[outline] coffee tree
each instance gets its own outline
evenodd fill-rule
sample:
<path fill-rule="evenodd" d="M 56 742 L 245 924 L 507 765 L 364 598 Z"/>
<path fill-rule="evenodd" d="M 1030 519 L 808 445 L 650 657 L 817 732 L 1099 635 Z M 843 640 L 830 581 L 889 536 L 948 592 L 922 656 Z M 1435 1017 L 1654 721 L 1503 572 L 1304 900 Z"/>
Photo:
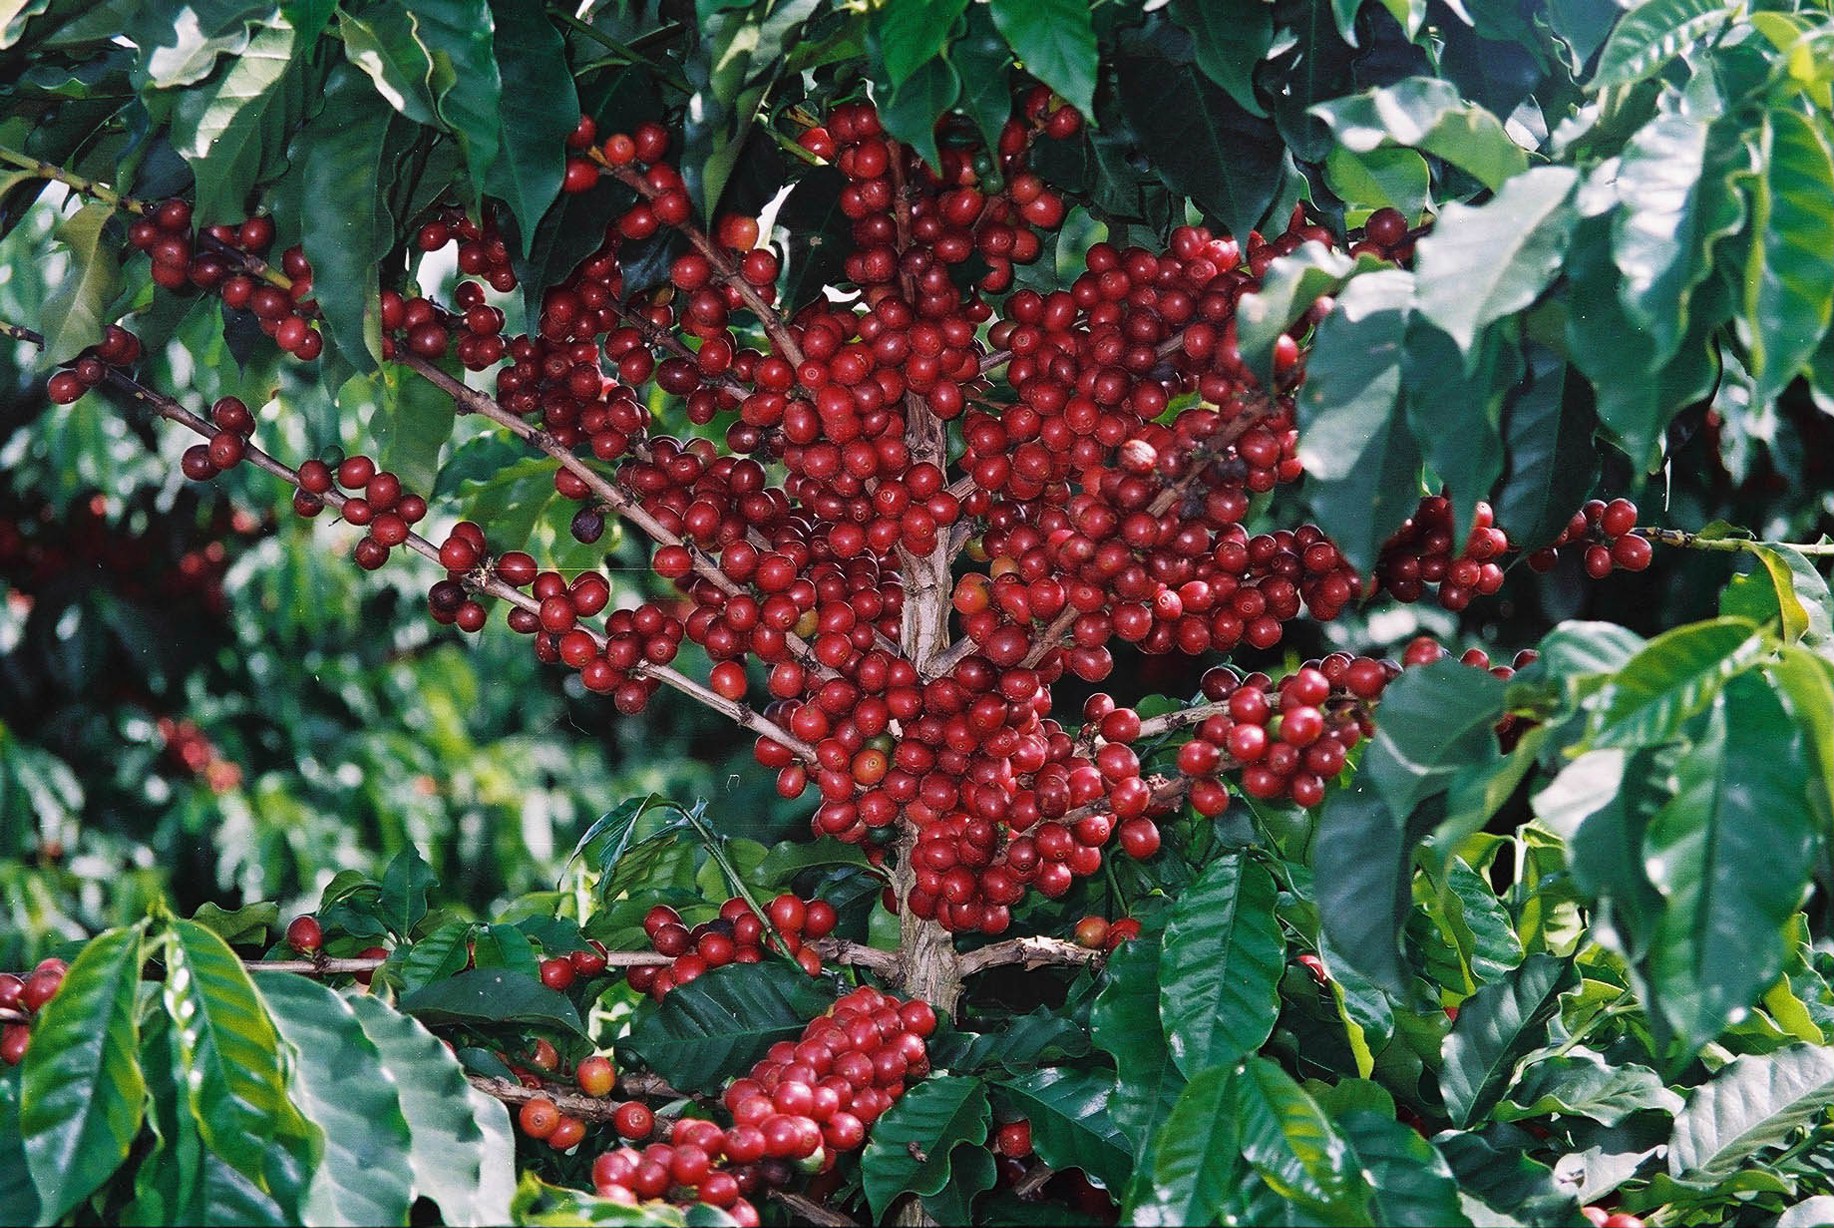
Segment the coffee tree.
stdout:
<path fill-rule="evenodd" d="M 0 1217 L 13 1222 L 817 1222 L 1459 1223 L 1824 1222 L 1834 1204 L 1826 840 L 1834 790 L 1834 604 L 1818 569 L 1833 388 L 1834 28 L 1815 6 L 1199 3 L 1086 5 L 1070 0 L 610 4 L 550 10 L 532 0 L 166 5 L 29 0 L 4 14 L 3 225 L 57 210 L 57 274 L 34 317 L 0 325 L 38 358 L 54 415 L 125 414 L 192 437 L 171 455 L 188 481 L 241 480 L 336 534 L 358 570 L 421 566 L 435 624 L 524 650 L 629 716 L 671 692 L 725 720 L 807 829 L 767 848 L 722 799 L 611 798 L 574 848 L 575 884 L 483 917 L 410 846 L 380 874 L 338 873 L 298 917 L 258 901 L 178 917 L 167 903 L 0 981 Z M 237 370 L 198 389 L 157 385 L 155 358 L 206 347 Z"/>

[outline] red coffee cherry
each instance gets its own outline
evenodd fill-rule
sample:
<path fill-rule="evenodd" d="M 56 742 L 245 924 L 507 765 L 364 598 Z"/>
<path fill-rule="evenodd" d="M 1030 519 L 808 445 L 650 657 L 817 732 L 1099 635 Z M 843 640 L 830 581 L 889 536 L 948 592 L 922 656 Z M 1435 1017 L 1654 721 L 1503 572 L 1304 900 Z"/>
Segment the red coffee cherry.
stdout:
<path fill-rule="evenodd" d="M 321 924 L 313 914 L 304 914 L 293 919 L 289 924 L 286 931 L 286 941 L 297 952 L 308 955 L 319 951 L 323 945 L 323 933 Z"/>

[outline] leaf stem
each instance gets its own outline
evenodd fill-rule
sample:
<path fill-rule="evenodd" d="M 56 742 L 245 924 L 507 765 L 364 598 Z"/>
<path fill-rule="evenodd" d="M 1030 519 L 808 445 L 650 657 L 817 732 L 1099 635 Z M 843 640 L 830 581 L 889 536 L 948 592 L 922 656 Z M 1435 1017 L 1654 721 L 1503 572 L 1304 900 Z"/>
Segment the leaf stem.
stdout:
<path fill-rule="evenodd" d="M 1638 526 L 1631 533 L 1645 537 L 1653 543 L 1682 548 L 1718 552 L 1756 552 L 1762 549 L 1791 549 L 1809 557 L 1834 557 L 1834 542 L 1798 543 L 1775 542 L 1752 539 L 1725 537 L 1707 538 L 1697 533 L 1675 529 Z"/>

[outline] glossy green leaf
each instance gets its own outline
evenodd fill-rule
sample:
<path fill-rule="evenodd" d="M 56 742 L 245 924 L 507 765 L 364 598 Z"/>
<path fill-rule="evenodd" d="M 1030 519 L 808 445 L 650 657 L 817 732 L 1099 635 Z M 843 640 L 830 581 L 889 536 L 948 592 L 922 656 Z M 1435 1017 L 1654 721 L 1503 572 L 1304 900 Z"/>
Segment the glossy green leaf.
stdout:
<path fill-rule="evenodd" d="M 1731 680 L 1713 702 L 1705 732 L 1679 764 L 1677 794 L 1653 819 L 1645 838 L 1645 863 L 1650 879 L 1666 901 L 1650 947 L 1649 973 L 1654 1006 L 1689 1052 L 1713 1039 L 1776 979 L 1784 960 L 1783 926 L 1798 908 L 1810 876 L 1816 840 L 1815 822 L 1805 801 L 1811 773 L 1799 731 L 1762 675 L 1751 672 Z"/>
<path fill-rule="evenodd" d="M 1244 1176 L 1239 1127 L 1234 1108 L 1233 1070 L 1216 1067 L 1203 1072 L 1186 1085 L 1161 1134 L 1149 1180 L 1134 1182 L 1123 1217 L 1126 1223 L 1162 1227 L 1217 1222 Z"/>
<path fill-rule="evenodd" d="M 1257 117 L 1267 114 L 1254 93 L 1253 72 L 1273 44 L 1272 7 L 1258 0 L 1172 0 L 1168 10 L 1173 20 L 1191 33 L 1197 64 L 1211 80 L 1226 91 L 1242 109 Z"/>
<path fill-rule="evenodd" d="M 391 860 L 384 873 L 381 884 L 380 918 L 399 939 L 408 939 L 427 913 L 427 894 L 438 882 L 433 871 L 413 845 L 409 844 Z"/>
<path fill-rule="evenodd" d="M 399 963 L 398 983 L 402 992 L 408 994 L 434 982 L 445 980 L 467 967 L 467 947 L 475 928 L 468 922 L 451 922 L 436 929 L 412 943 Z"/>
<path fill-rule="evenodd" d="M 1799 727 L 1806 747 L 1819 774 L 1825 813 L 1834 813 L 1834 662 L 1793 644 L 1784 649 L 1779 660 L 1765 664 L 1764 669 L 1776 684 Z"/>
<path fill-rule="evenodd" d="M 1465 1194 L 1514 1221 L 1540 1225 L 1563 1225 L 1573 1223 L 1579 1211 L 1570 1186 L 1557 1185 L 1553 1169 L 1527 1156 L 1537 1141 L 1516 1126 L 1493 1126 L 1481 1134 L 1447 1130 L 1435 1135 L 1430 1143 L 1447 1161 Z"/>
<path fill-rule="evenodd" d="M 1403 364 L 1403 398 L 1407 422 L 1434 477 L 1452 505 L 1454 541 L 1468 540 L 1478 503 L 1487 501 L 1504 467 L 1499 424 L 1504 400 L 1521 382 L 1523 364 L 1520 350 L 1504 329 L 1487 329 L 1480 333 L 1468 361 L 1462 361 L 1456 342 L 1417 313 L 1410 321 Z"/>
<path fill-rule="evenodd" d="M 502 83 L 495 56 L 493 13 L 486 0 L 430 0 L 413 6 L 414 33 L 431 66 L 429 83 L 438 117 L 455 134 L 463 150 L 470 181 L 479 193 L 485 190 L 486 177 L 498 156 L 501 125 Z"/>
<path fill-rule="evenodd" d="M 994 23 L 1028 73 L 1050 87 L 1085 116 L 1093 113 L 1093 97 L 1097 78 L 1098 54 L 1090 10 L 1084 0 L 990 0 L 990 12 Z"/>
<path fill-rule="evenodd" d="M 1152 1139 L 1173 1108 L 1186 1081 L 1170 1054 L 1160 1017 L 1161 993 L 1158 978 L 1161 953 L 1158 937 L 1143 936 L 1121 945 L 1111 956 L 1104 971 L 1104 981 L 1091 1010 L 1091 1034 L 1096 1045 L 1114 1057 L 1118 1073 L 1117 1084 L 1110 1111 L 1118 1127 L 1132 1142 L 1136 1162 L 1149 1155 Z"/>
<path fill-rule="evenodd" d="M 160 89 L 197 84 L 210 74 L 221 56 L 241 54 L 250 41 L 253 30 L 270 18 L 277 6 L 269 0 L 196 0 L 185 9 L 190 19 L 176 21 L 170 12 L 157 6 L 137 6 L 129 10 L 122 24 L 140 53 L 135 72 Z"/>
<path fill-rule="evenodd" d="M 476 969 L 502 970 L 515 975 L 520 983 L 539 978 L 539 960 L 532 940 L 517 927 L 503 924 L 476 926 L 473 941 L 473 964 Z"/>
<path fill-rule="evenodd" d="M 1591 748 L 1653 746 L 1674 736 L 1684 721 L 1704 710 L 1728 679 L 1747 668 L 1764 649 L 1763 641 L 1744 620 L 1723 619 L 1680 626 L 1653 639 L 1623 666 L 1606 690 L 1592 724 Z"/>
<path fill-rule="evenodd" d="M 401 1009 L 429 1024 L 468 1023 L 520 1023 L 561 1028 L 582 1036 L 586 1035 L 576 1007 L 568 998 L 525 973 L 478 968 L 426 986 L 401 998 Z"/>
<path fill-rule="evenodd" d="M 1441 158 L 1465 171 L 1494 191 L 1528 168 L 1527 153 L 1510 138 L 1496 115 L 1463 99 L 1451 81 L 1413 76 L 1394 84 L 1312 106 L 1311 113 L 1323 119 L 1338 142 L 1353 153 L 1366 153 L 1389 144 L 1411 148 Z"/>
<path fill-rule="evenodd" d="M 1550 1021 L 1559 1013 L 1559 996 L 1579 983 L 1571 961 L 1536 954 L 1496 983 L 1481 988 L 1461 1005 L 1459 1015 L 1443 1044 L 1440 1084 L 1449 1118 L 1461 1128 L 1482 1119 L 1499 1100 L 1512 1082 L 1515 1065 L 1528 1053 L 1546 1043 Z"/>
<path fill-rule="evenodd" d="M 163 987 L 164 1005 L 172 1023 L 185 1112 L 194 1122 L 203 1145 L 290 1216 L 299 1214 L 309 1179 L 306 1163 L 316 1129 L 308 1125 L 288 1095 L 279 1035 L 241 962 L 219 936 L 195 922 L 173 921 L 163 946 L 168 971 Z"/>
<path fill-rule="evenodd" d="M 678 1087 L 711 1086 L 746 1071 L 775 1041 L 797 1039 L 806 1022 L 832 1004 L 831 988 L 779 959 L 753 965 L 728 965 L 672 990 L 662 1002 L 640 1005 L 622 1049 Z"/>
<path fill-rule="evenodd" d="M 1532 550 L 1555 540 L 1565 528 L 1573 509 L 1579 506 L 1592 489 L 1600 458 L 1594 438 L 1598 420 L 1585 398 L 1570 390 L 1569 368 L 1545 348 L 1532 345 L 1526 349 L 1527 383 L 1506 400 L 1501 422 L 1504 450 L 1504 466 L 1495 503 L 1496 522 L 1509 526 L 1511 542 Z"/>
<path fill-rule="evenodd" d="M 1523 172 L 1502 185 L 1485 205 L 1469 206 L 1454 202 L 1445 204 L 1432 231 L 1417 241 L 1418 310 L 1455 340 L 1469 360 L 1477 334 L 1489 324 L 1534 302 L 1558 273 L 1575 214 L 1570 200 L 1579 178 L 1571 168 L 1547 166 Z"/>
<path fill-rule="evenodd" d="M 1240 296 L 1236 317 L 1238 344 L 1243 363 L 1267 387 L 1274 383 L 1273 352 L 1278 339 L 1315 305 L 1319 297 L 1338 293 L 1353 274 L 1380 267 L 1373 259 L 1356 260 L 1310 241 L 1291 254 L 1275 258 L 1256 289 Z"/>
<path fill-rule="evenodd" d="M 531 1172 L 524 1172 L 516 1186 L 506 1222 L 538 1228 L 582 1228 L 604 1224 L 616 1228 L 681 1228 L 692 1223 L 710 1228 L 727 1228 L 735 1222 L 723 1212 L 704 1204 L 685 1209 L 658 1200 L 636 1205 L 618 1202 L 566 1186 L 548 1184 Z"/>
<path fill-rule="evenodd" d="M 967 9 L 967 0 L 915 0 L 915 2 L 884 6 L 875 13 L 886 76 L 895 90 L 922 65 L 939 54 L 948 43 L 951 28 Z"/>
<path fill-rule="evenodd" d="M 1585 753 L 1567 765 L 1550 785 L 1531 800 L 1537 817 L 1570 844 L 1570 871 L 1576 888 L 1586 896 L 1607 901 L 1598 915 L 1599 937 L 1628 958 L 1640 961 L 1646 953 L 1663 903 L 1644 866 L 1643 843 L 1651 820 L 1668 796 L 1661 786 L 1660 756 L 1649 751 L 1602 750 Z"/>
<path fill-rule="evenodd" d="M 344 360 L 362 371 L 374 370 L 380 354 L 379 282 L 378 263 L 394 242 L 394 225 L 383 198 L 384 142 L 394 111 L 381 103 L 367 77 L 348 65 L 334 71 L 326 84 L 324 108 L 298 139 L 303 247 L 313 266 L 315 295 L 323 314 L 326 339 Z"/>
<path fill-rule="evenodd" d="M 1368 1211 L 1373 1224 L 1430 1228 L 1468 1225 L 1472 1222 L 1461 1205 L 1459 1185 L 1443 1157 L 1418 1132 L 1391 1117 L 1366 1110 L 1353 1110 L 1337 1116 L 1334 1122 L 1351 1162 L 1368 1186 Z"/>
<path fill-rule="evenodd" d="M 1750 578 L 1766 590 L 1766 617 L 1778 617 L 1783 641 L 1788 644 L 1800 643 L 1813 649 L 1834 642 L 1834 600 L 1827 581 L 1808 557 L 1791 545 L 1754 543 L 1748 548 L 1761 566 Z"/>
<path fill-rule="evenodd" d="M 972 4 L 966 9 L 966 32 L 949 46 L 948 55 L 962 82 L 961 107 L 972 119 L 987 148 L 996 148 L 1003 126 L 1012 115 L 1013 105 L 1010 83 L 1012 56 L 1006 42 L 994 26 L 986 6 Z"/>
<path fill-rule="evenodd" d="M 115 214 L 110 207 L 99 202 L 85 205 L 60 223 L 54 235 L 70 261 L 60 280 L 45 299 L 36 323 L 45 340 L 41 350 L 41 366 L 74 359 L 80 351 L 102 341 L 104 326 L 112 320 L 111 309 L 122 287 L 122 272 L 116 244 L 104 240 L 104 228 Z"/>
<path fill-rule="evenodd" d="M 1395 817 L 1362 773 L 1348 787 L 1328 794 L 1313 839 L 1317 900 L 1321 929 L 1344 962 L 1377 986 L 1399 995 L 1408 992 L 1401 960 L 1400 939 L 1409 909 L 1413 843 L 1401 820 Z"/>
<path fill-rule="evenodd" d="M 395 1010 L 370 995 L 349 999 L 363 1032 L 379 1052 L 384 1068 L 393 1078 L 413 1144 L 409 1156 L 414 1196 L 429 1198 L 438 1205 L 446 1224 L 474 1226 L 509 1223 L 509 1193 L 513 1185 L 513 1147 L 509 1144 L 507 1114 L 499 1102 L 481 1098 L 465 1079 L 462 1067 L 442 1043 L 414 1019 Z"/>
<path fill-rule="evenodd" d="M 1426 159 L 1416 150 L 1399 147 L 1382 146 L 1359 153 L 1334 143 L 1326 157 L 1324 169 L 1325 178 L 1332 191 L 1347 202 L 1368 210 L 1391 206 L 1411 220 L 1418 218 L 1430 199 L 1431 175 Z"/>
<path fill-rule="evenodd" d="M 444 126 L 436 111 L 432 91 L 433 61 L 427 49 L 416 36 L 415 19 L 406 6 L 372 5 L 355 15 L 340 9 L 337 13 L 338 29 L 347 59 L 368 73 L 378 93 L 403 116 L 430 127 Z"/>
<path fill-rule="evenodd" d="M 1132 1169 L 1131 1147 L 1110 1116 L 1109 1107 L 1117 1084 L 1114 1074 L 1105 1070 L 1047 1065 L 1015 1078 L 1001 1080 L 995 1086 L 1022 1111 L 1031 1125 L 1033 1145 L 1038 1157 L 1057 1171 L 1077 1167 L 1112 1191 L 1123 1188 Z"/>
<path fill-rule="evenodd" d="M 57 995 L 40 1010 L 23 1063 L 18 1123 L 27 1168 L 41 1204 L 41 1222 L 56 1222 L 99 1187 L 123 1164 L 141 1124 L 146 1082 L 139 1062 L 136 1004 L 141 969 L 143 928 L 135 925 L 109 931 L 89 941 L 73 961 Z"/>
<path fill-rule="evenodd" d="M 1710 32 L 1725 25 L 1740 8 L 1720 0 L 1646 0 L 1626 13 L 1617 23 L 1606 42 L 1589 84 L 1594 90 L 1629 84 L 1660 72 L 1676 56 Z"/>
<path fill-rule="evenodd" d="M 1243 1156 L 1275 1191 L 1298 1206 L 1308 1217 L 1321 1217 L 1332 1223 L 1371 1223 L 1364 1206 L 1368 1191 L 1344 1141 L 1317 1105 L 1277 1064 L 1259 1057 L 1251 1058 L 1232 1082 Z"/>
<path fill-rule="evenodd" d="M 31 1178 L 20 1126 L 20 1093 L 18 1077 L 4 1073 L 0 1078 L 0 1221 L 16 1224 L 34 1224 L 39 1222 L 40 1199 Z"/>
<path fill-rule="evenodd" d="M 234 910 L 224 910 L 213 902 L 206 902 L 197 909 L 191 920 L 210 929 L 232 945 L 266 945 L 267 931 L 279 929 L 279 906 L 271 901 L 248 904 Z"/>
<path fill-rule="evenodd" d="M 959 1073 L 973 1072 L 997 1067 L 1019 1072 L 1066 1057 L 1076 1057 L 1088 1052 L 1090 1046 L 1086 1028 L 1050 1007 L 1040 1006 L 1031 1012 L 1006 1020 L 984 1032 L 955 1029 L 929 1040 L 932 1065 Z"/>
<path fill-rule="evenodd" d="M 1708 1082 L 1693 1090 L 1676 1122 L 1668 1153 L 1668 1170 L 1677 1177 L 1705 1181 L 1721 1179 L 1740 1169 L 1758 1149 L 1779 1144 L 1834 1105 L 1834 1049 L 1800 1043 L 1770 1054 L 1743 1056 L 1728 1064 Z"/>
<path fill-rule="evenodd" d="M 304 1113 L 325 1131 L 326 1151 L 314 1173 L 301 1212 L 306 1223 L 358 1225 L 405 1224 L 411 1202 L 410 1135 L 394 1079 L 385 1071 L 380 1051 L 363 1030 L 350 1003 L 334 991 L 304 977 L 275 972 L 257 986 L 283 1039 L 293 1049 L 292 1093 Z"/>
<path fill-rule="evenodd" d="M 1160 965 L 1160 1012 L 1172 1058 L 1188 1078 L 1217 1066 L 1232 1066 L 1261 1047 L 1270 1034 L 1279 1011 L 1278 985 L 1285 967 L 1285 942 L 1273 909 L 1278 890 L 1271 874 L 1257 863 L 1233 853 L 1216 859 L 1179 897 L 1167 925 Z"/>
<path fill-rule="evenodd" d="M 1491 674 L 1450 659 L 1405 672 L 1382 695 L 1386 715 L 1363 765 L 1374 787 L 1393 814 L 1408 816 L 1424 799 L 1449 789 L 1453 775 L 1472 763 L 1495 761 L 1499 754 L 1492 729 L 1503 713 L 1506 685 Z"/>
<path fill-rule="evenodd" d="M 1818 1195 L 1786 1208 L 1776 1222 L 1776 1228 L 1814 1228 L 1834 1222 L 1834 1196 Z"/>
<path fill-rule="evenodd" d="M 945 58 L 937 57 L 926 62 L 915 71 L 887 98 L 880 101 L 879 108 L 882 123 L 889 134 L 908 145 L 934 168 L 940 162 L 935 133 L 937 121 L 953 107 L 961 92 L 961 82 L 955 70 Z"/>
<path fill-rule="evenodd" d="M 1453 855 L 1437 879 L 1437 905 L 1445 919 L 1444 930 L 1470 980 L 1472 988 L 1501 978 L 1520 964 L 1525 954 L 1506 909 L 1484 877 L 1472 869 L 1463 859 Z"/>
<path fill-rule="evenodd" d="M 1664 1084 L 1660 1075 L 1651 1068 L 1633 1063 L 1613 1064 L 1594 1051 L 1582 1047 L 1531 1062 L 1492 1113 L 1496 1119 L 1505 1121 L 1553 1115 L 1585 1117 L 1608 1127 L 1617 1125 L 1634 1112 L 1659 1111 L 1674 1116 L 1682 1110 L 1682 1098 Z"/>
<path fill-rule="evenodd" d="M 943 1076 L 918 1081 L 875 1125 L 861 1159 L 861 1183 L 875 1216 L 882 1216 L 895 1200 L 910 1192 L 927 1198 L 939 1194 L 952 1180 L 952 1161 L 957 1146 L 984 1147 L 992 1116 L 985 1085 L 979 1078 Z"/>
<path fill-rule="evenodd" d="M 370 435 L 376 440 L 378 466 L 396 474 L 408 490 L 431 491 L 438 477 L 441 452 L 452 434 L 457 405 L 451 396 L 409 369 L 391 364 L 374 374 L 378 402 L 369 424 Z"/>
<path fill-rule="evenodd" d="M 1359 276 L 1346 286 L 1332 313 L 1318 326 L 1305 384 L 1299 392 L 1300 456 L 1308 471 L 1308 497 L 1321 525 L 1360 573 L 1371 570 L 1380 546 L 1418 506 L 1418 471 L 1422 460 L 1412 433 L 1404 425 L 1400 394 L 1404 340 L 1413 298 L 1412 276 L 1397 270 Z"/>
<path fill-rule="evenodd" d="M 1754 381 L 1753 399 L 1762 408 L 1802 370 L 1827 331 L 1834 308 L 1834 259 L 1824 239 L 1834 225 L 1834 155 L 1823 129 L 1793 110 L 1775 109 L 1767 115 L 1758 137 L 1760 172 L 1751 185 L 1751 245 L 1745 266 L 1742 303 L 1747 367 Z"/>
<path fill-rule="evenodd" d="M 494 51 L 501 86 L 499 151 L 484 179 L 484 190 L 508 203 L 519 225 L 524 256 L 529 254 L 540 219 L 558 195 L 564 171 L 566 138 L 576 129 L 582 112 L 562 39 L 539 0 L 491 0 L 495 20 Z"/>
<path fill-rule="evenodd" d="M 258 179 L 263 160 L 261 113 L 292 64 L 299 45 L 297 33 L 284 17 L 277 16 L 259 29 L 224 71 L 200 87 L 179 92 L 174 100 L 172 137 L 174 146 L 190 165 L 197 181 L 196 213 L 204 218 L 240 217 L 247 206 L 246 197 Z"/>

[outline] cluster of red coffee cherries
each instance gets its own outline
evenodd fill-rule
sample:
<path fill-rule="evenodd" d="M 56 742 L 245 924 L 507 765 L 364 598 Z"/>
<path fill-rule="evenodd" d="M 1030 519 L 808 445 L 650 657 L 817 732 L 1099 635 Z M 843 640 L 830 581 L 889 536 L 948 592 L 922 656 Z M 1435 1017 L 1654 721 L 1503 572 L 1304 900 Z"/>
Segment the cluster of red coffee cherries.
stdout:
<path fill-rule="evenodd" d="M 110 369 L 130 366 L 141 356 L 141 346 L 137 337 L 122 326 L 112 324 L 106 327 L 103 341 L 85 349 L 64 369 L 54 374 L 47 383 L 47 396 L 53 404 L 66 405 L 76 401 L 85 393 L 104 382 Z"/>
<path fill-rule="evenodd" d="M 22 977 L 12 973 L 0 973 L 0 1009 L 34 1015 L 59 992 L 68 971 L 68 964 L 62 959 L 48 958 L 39 963 L 32 972 Z M 31 1022 L 9 1022 L 0 1028 L 0 1060 L 9 1065 L 18 1065 L 23 1059 L 31 1041 Z"/>
<path fill-rule="evenodd" d="M 253 414 L 241 399 L 233 396 L 227 396 L 215 401 L 209 413 L 216 431 L 207 442 L 193 445 L 186 449 L 181 459 L 181 469 L 186 477 L 195 481 L 209 480 L 240 463 L 245 458 L 256 424 Z"/>
<path fill-rule="evenodd" d="M 828 1013 L 808 1024 L 799 1040 L 778 1042 L 747 1076 L 730 1083 L 721 1098 L 734 1123 L 727 1128 L 702 1119 L 680 1118 L 671 1125 L 669 1141 L 607 1151 L 596 1158 L 591 1172 L 598 1195 L 627 1203 L 661 1199 L 680 1205 L 703 1202 L 723 1209 L 743 1226 L 760 1222 L 751 1199 L 766 1190 L 788 1184 L 797 1171 L 829 1170 L 839 1155 L 863 1147 L 869 1127 L 902 1096 L 907 1084 L 930 1070 L 926 1041 L 938 1022 L 933 1009 L 923 1001 L 903 1001 L 868 986 L 843 996 Z M 655 1123 L 647 1107 L 635 1102 L 621 1106 L 614 1123 L 620 1135 L 634 1143 L 650 1135 Z"/>
<path fill-rule="evenodd" d="M 175 767 L 189 775 L 201 777 L 213 792 L 220 794 L 232 791 L 241 784 L 242 770 L 235 762 L 224 758 L 219 748 L 191 721 L 163 715 L 156 718 L 155 727 L 164 747 L 164 757 Z"/>
<path fill-rule="evenodd" d="M 1552 569 L 1562 548 L 1583 547 L 1583 564 L 1587 575 L 1594 579 L 1603 579 L 1617 569 L 1636 572 L 1646 569 L 1652 560 L 1653 548 L 1649 540 L 1634 532 L 1638 517 L 1638 507 L 1628 499 L 1619 498 L 1608 501 L 1590 499 L 1572 518 L 1555 542 L 1528 555 L 1528 563 L 1535 571 L 1544 572 Z"/>
<path fill-rule="evenodd" d="M 1452 503 L 1442 495 L 1425 498 L 1415 512 L 1383 546 L 1376 568 L 1378 583 L 1398 600 L 1409 602 L 1420 600 L 1429 585 L 1437 585 L 1438 603 L 1453 612 L 1465 609 L 1474 597 L 1492 595 L 1500 589 L 1504 578 L 1502 562 L 1511 548 L 1507 535 L 1495 525 L 1491 505 L 1479 501 L 1473 512 L 1473 525 L 1460 551 L 1454 555 L 1454 527 Z"/>
<path fill-rule="evenodd" d="M 714 920 L 689 928 L 674 909 L 660 904 L 647 913 L 642 927 L 655 952 L 673 959 L 669 966 L 632 966 L 626 974 L 631 987 L 661 1001 L 673 988 L 690 983 L 709 971 L 726 965 L 759 963 L 768 950 L 781 950 L 813 977 L 822 970 L 820 955 L 810 944 L 831 934 L 838 920 L 834 908 L 826 900 L 805 900 L 791 893 L 781 893 L 766 906 L 769 928 L 743 897 L 725 900 Z"/>
<path fill-rule="evenodd" d="M 301 464 L 298 471 L 299 489 L 294 501 L 295 510 L 304 516 L 314 516 L 324 505 L 323 496 L 339 487 L 345 497 L 337 514 L 348 523 L 368 530 L 353 549 L 353 558 L 364 570 L 376 570 L 386 563 L 392 549 L 406 542 L 414 526 L 426 517 L 427 507 L 424 497 L 404 489 L 398 475 L 378 467 L 373 459 L 360 454 L 345 458 L 335 465 L 314 458 Z"/>

